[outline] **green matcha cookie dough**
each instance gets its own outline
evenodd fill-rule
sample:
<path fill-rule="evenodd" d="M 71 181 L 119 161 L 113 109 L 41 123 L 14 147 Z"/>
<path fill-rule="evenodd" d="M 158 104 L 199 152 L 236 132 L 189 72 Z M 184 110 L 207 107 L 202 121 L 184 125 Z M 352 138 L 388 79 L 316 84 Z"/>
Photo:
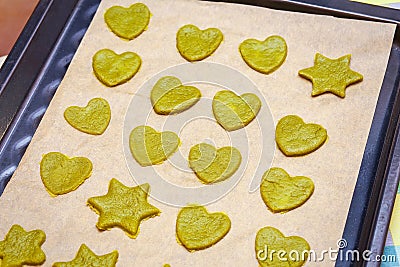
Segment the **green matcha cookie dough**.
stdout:
<path fill-rule="evenodd" d="M 94 73 L 100 82 L 109 87 L 113 87 L 124 83 L 130 80 L 139 70 L 142 62 L 140 57 L 135 53 L 131 52 L 127 52 L 120 54 L 120 55 L 109 49 L 102 49 L 97 52 L 93 57 L 92 61 L 92 65 Z"/>
<path fill-rule="evenodd" d="M 169 131 L 163 132 L 158 132 L 149 126 L 138 126 L 132 130 L 130 135 L 129 142 L 130 150 L 133 156 L 138 163 L 142 166 L 148 166 L 161 163 L 170 157 L 174 153 L 176 152 L 180 144 L 180 140 L 178 136 L 174 133 Z"/>
<path fill-rule="evenodd" d="M 313 85 L 312 92 L 312 96 L 317 96 L 324 93 L 329 92 L 343 98 L 345 97 L 345 93 L 346 87 L 352 84 L 359 82 L 363 80 L 363 76 L 361 74 L 350 69 L 350 63 L 351 55 L 346 55 L 336 59 L 331 59 L 326 57 L 318 53 L 315 55 L 314 66 L 309 68 L 303 69 L 298 72 L 300 76 L 311 81 Z"/>
<path fill-rule="evenodd" d="M 0 262 L 1 266 L 6 267 L 22 267 L 28 265 L 40 265 L 44 263 L 46 259 L 45 254 L 41 248 L 41 245 L 45 242 L 46 238 L 45 234 L 42 230 L 38 230 L 26 231 L 19 225 L 15 224 L 11 228 L 3 241 L 0 241 Z"/>
<path fill-rule="evenodd" d="M 188 206 L 181 209 L 178 215 L 176 223 L 176 232 L 178 241 L 189 251 L 193 251 L 205 249 L 215 244 L 225 237 L 231 227 L 231 222 L 228 216 L 222 212 L 208 213 L 204 206 Z"/>
<path fill-rule="evenodd" d="M 92 162 L 88 159 L 84 157 L 76 157 L 70 158 L 59 152 L 51 152 L 43 155 L 40 165 L 40 173 L 43 184 L 51 196 L 55 196 L 68 193 L 75 190 L 87 179 L 91 176 L 92 170 Z"/>
<path fill-rule="evenodd" d="M 216 51 L 223 39 L 223 34 L 219 29 L 215 28 L 209 28 L 204 30 L 200 30 L 197 26 L 189 24 L 182 27 L 178 30 L 176 38 L 177 44 L 177 48 L 182 57 L 189 61 L 199 61 L 204 59 L 208 57 Z"/>
<path fill-rule="evenodd" d="M 105 131 L 109 124 L 111 117 L 111 111 L 110 107 L 108 103 L 105 99 L 101 98 L 92 98 L 88 103 L 86 107 L 82 107 L 74 106 L 69 107 L 65 110 L 64 115 L 65 120 L 73 127 L 78 130 L 82 132 L 94 135 L 101 135 Z"/>
<path fill-rule="evenodd" d="M 271 211 L 275 213 L 278 212 L 285 212 L 297 208 L 306 202 L 311 196 L 314 190 L 314 183 L 310 178 L 303 176 L 290 177 L 286 171 L 280 168 L 272 168 L 264 173 L 261 184 L 260 189 L 261 196 L 264 202 Z"/>
<path fill-rule="evenodd" d="M 301 237 L 297 236 L 293 236 L 285 237 L 278 229 L 271 227 L 264 227 L 257 232 L 255 243 L 255 251 L 258 262 L 261 267 L 299 267 L 304 265 L 307 260 L 310 249 L 310 247 L 307 241 Z M 278 256 L 278 251 L 284 251 Z"/>
<path fill-rule="evenodd" d="M 287 156 L 299 156 L 307 154 L 312 152 L 316 150 L 322 146 L 325 142 L 327 138 L 327 131 L 321 125 L 315 124 L 307 124 L 299 117 L 295 115 L 289 115 L 280 119 L 276 127 L 276 142 L 280 150 Z"/>
<path fill-rule="evenodd" d="M 150 95 L 153 108 L 156 113 L 161 115 L 165 115 L 183 112 L 188 109 L 194 105 L 200 100 L 201 96 L 200 90 L 193 86 L 184 86 L 178 78 L 171 76 L 166 76 L 159 79 L 153 88 Z"/>
<path fill-rule="evenodd" d="M 228 131 L 232 131 L 237 130 L 246 126 L 255 118 L 259 111 L 262 105 L 260 99 L 254 94 L 250 93 L 246 93 L 239 96 L 231 91 L 227 90 L 223 90 L 216 93 L 213 99 L 212 106 L 214 115 L 217 121 L 224 129 Z"/>
<path fill-rule="evenodd" d="M 71 261 L 67 262 L 57 262 L 52 265 L 54 267 L 87 267 L 92 266 L 111 267 L 115 267 L 119 256 L 118 251 L 114 251 L 110 253 L 103 255 L 99 256 L 94 253 L 84 244 L 82 244 L 79 249 L 77 253 L 75 258 Z"/>
<path fill-rule="evenodd" d="M 275 35 L 267 38 L 264 41 L 260 41 L 255 39 L 248 39 L 242 42 L 239 47 L 239 50 L 243 59 L 249 67 L 257 71 L 264 74 L 269 74 L 275 71 L 282 65 L 286 58 L 287 54 L 287 45 L 284 39 L 279 36 Z"/>
<path fill-rule="evenodd" d="M 145 4 L 141 3 L 136 3 L 127 8 L 120 6 L 113 6 L 106 10 L 104 17 L 106 23 L 109 28 L 113 32 L 118 36 L 125 39 L 131 40 L 135 38 L 145 31 L 148 25 L 150 20 L 151 14 L 148 8 Z"/>
<path fill-rule="evenodd" d="M 217 149 L 213 146 L 206 143 L 201 143 L 194 146 L 190 149 L 189 156 L 189 164 L 190 168 L 194 171 L 197 177 L 204 183 L 208 184 L 222 181 L 227 179 L 233 175 L 237 170 L 240 166 L 242 157 L 240 151 L 233 147 L 224 147 Z"/>
<path fill-rule="evenodd" d="M 109 182 L 108 194 L 101 196 L 91 197 L 87 202 L 89 206 L 100 216 L 96 225 L 99 230 L 108 230 L 114 227 L 117 227 L 123 230 L 130 238 L 136 238 L 139 232 L 139 226 L 142 220 L 156 216 L 160 214 L 160 210 L 148 203 L 147 199 L 150 188 L 150 185 L 146 183 L 135 187 L 128 187 L 124 185 L 116 179 L 114 178 Z"/>

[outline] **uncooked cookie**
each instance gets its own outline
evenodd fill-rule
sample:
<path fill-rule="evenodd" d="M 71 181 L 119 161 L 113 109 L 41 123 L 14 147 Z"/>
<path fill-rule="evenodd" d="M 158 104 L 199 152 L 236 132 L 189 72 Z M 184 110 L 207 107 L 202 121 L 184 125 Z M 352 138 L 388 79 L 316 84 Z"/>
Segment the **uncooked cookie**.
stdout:
<path fill-rule="evenodd" d="M 285 212 L 297 208 L 306 202 L 311 196 L 314 190 L 314 183 L 310 178 L 303 176 L 290 177 L 288 173 L 284 169 L 275 167 L 268 170 L 263 174 L 260 190 L 261 196 L 264 202 L 271 211 L 275 213 L 278 212 Z"/>
<path fill-rule="evenodd" d="M 223 147 L 218 149 L 211 145 L 206 143 L 201 143 L 194 146 L 190 149 L 189 156 L 189 165 L 199 179 L 204 183 L 208 184 L 222 181 L 227 179 L 235 173 L 239 167 L 242 159 L 241 154 L 239 150 L 233 147 Z"/>
<path fill-rule="evenodd" d="M 114 177 L 109 184 L 108 192 L 106 195 L 93 197 L 89 198 L 87 202 L 89 206 L 100 216 L 96 225 L 99 230 L 108 230 L 115 227 L 122 229 L 130 238 L 136 238 L 139 232 L 139 226 L 142 220 L 156 216 L 160 214 L 160 210 L 148 203 L 147 199 L 150 188 L 148 183 L 133 187 L 128 187 L 124 185 L 116 179 Z"/>
<path fill-rule="evenodd" d="M 273 72 L 279 68 L 284 62 L 286 58 L 287 54 L 287 45 L 285 40 L 280 36 L 275 35 L 267 38 L 263 41 L 261 41 L 254 39 L 248 39 L 242 42 L 239 47 L 239 50 L 243 59 L 249 67 L 257 71 L 264 74 L 269 74 Z"/>
<path fill-rule="evenodd" d="M 228 216 L 222 212 L 208 213 L 205 207 L 201 206 L 188 206 L 181 209 L 178 215 L 176 223 L 176 232 L 179 242 L 189 251 L 193 251 L 205 249 L 215 244 L 225 237 L 231 227 L 231 222 Z"/>
<path fill-rule="evenodd" d="M 124 83 L 130 80 L 139 70 L 142 62 L 140 57 L 136 53 L 130 52 L 125 52 L 121 54 L 117 54 L 113 51 L 109 49 L 102 49 L 97 52 L 93 57 L 92 61 L 92 65 L 94 73 L 100 82 L 109 87 L 113 87 Z"/>
<path fill-rule="evenodd" d="M 88 103 L 86 107 L 72 106 L 69 107 L 65 110 L 64 115 L 65 120 L 73 127 L 78 130 L 82 132 L 94 135 L 101 135 L 107 128 L 109 124 L 111 117 L 111 111 L 110 107 L 108 103 L 105 99 L 101 98 L 92 98 Z"/>
<path fill-rule="evenodd" d="M 135 38 L 145 31 L 149 23 L 151 15 L 150 11 L 146 5 L 142 3 L 136 3 L 127 8 L 120 6 L 113 6 L 108 9 L 107 10 L 104 15 L 105 22 L 112 32 L 113 32 L 118 36 L 125 39 L 131 40 Z"/>
<path fill-rule="evenodd" d="M 304 78 L 311 80 L 313 85 L 312 90 L 312 96 L 317 96 L 324 93 L 329 92 L 343 98 L 345 97 L 345 93 L 346 87 L 352 84 L 359 82 L 363 80 L 363 76 L 361 74 L 350 69 L 350 63 L 351 55 L 346 55 L 336 59 L 331 59 L 326 57 L 318 53 L 315 55 L 314 66 L 309 68 L 303 69 L 299 71 L 299 75 Z"/>
<path fill-rule="evenodd" d="M 308 242 L 304 238 L 297 236 L 292 236 L 286 237 L 277 229 L 273 227 L 264 227 L 257 232 L 255 243 L 255 247 L 256 257 L 261 267 L 299 267 L 304 265 L 307 260 L 310 249 Z M 284 251 L 280 255 L 280 259 L 278 256 L 280 251 Z"/>
<path fill-rule="evenodd" d="M 246 93 L 239 96 L 233 92 L 228 90 L 224 90 L 216 93 L 213 99 L 212 106 L 214 115 L 217 121 L 224 129 L 228 131 L 232 131 L 240 129 L 248 125 L 255 118 L 259 111 L 261 107 L 261 102 L 257 95 L 250 93 Z"/>
<path fill-rule="evenodd" d="M 199 89 L 193 86 L 188 86 L 182 85 L 181 81 L 176 77 L 170 76 L 166 76 L 159 79 L 153 87 L 150 96 L 154 111 L 158 114 L 163 115 L 173 114 L 182 112 L 188 109 L 194 105 L 199 101 L 201 97 L 201 93 Z"/>
<path fill-rule="evenodd" d="M 40 173 L 42 181 L 46 189 L 51 196 L 55 196 L 68 193 L 75 190 L 87 179 L 91 176 L 93 166 L 91 161 L 87 158 L 83 157 L 73 157 L 71 158 L 59 152 L 51 152 L 43 155 L 40 165 Z"/>
<path fill-rule="evenodd" d="M 280 150 L 287 156 L 298 156 L 305 155 L 314 151 L 321 147 L 325 142 L 327 138 L 327 130 L 320 125 L 309 123 L 307 124 L 299 117 L 295 115 L 289 115 L 280 119 L 276 127 L 276 142 Z"/>
<path fill-rule="evenodd" d="M 3 241 L 0 241 L 0 262 L 1 266 L 6 267 L 22 267 L 28 265 L 40 265 L 44 263 L 46 259 L 45 254 L 41 248 L 46 239 L 46 235 L 42 230 L 38 230 L 26 231 L 19 225 L 15 224 L 11 228 Z"/>
<path fill-rule="evenodd" d="M 223 34 L 219 29 L 215 28 L 209 28 L 204 30 L 200 30 L 197 26 L 189 24 L 181 27 L 177 33 L 176 40 L 177 44 L 177 48 L 182 57 L 189 61 L 199 61 L 204 59 L 208 57 L 216 51 L 223 39 Z"/>
<path fill-rule="evenodd" d="M 79 249 L 75 257 L 72 261 L 66 262 L 57 262 L 52 265 L 54 267 L 89 267 L 87 266 L 115 267 L 119 256 L 118 251 L 114 251 L 110 253 L 103 255 L 97 255 L 88 247 L 84 244 L 82 244 Z"/>
<path fill-rule="evenodd" d="M 131 153 L 137 162 L 142 166 L 148 166 L 156 164 L 160 164 L 170 157 L 174 153 L 176 152 L 180 144 L 180 140 L 178 136 L 173 132 L 167 131 L 163 132 L 159 132 L 155 130 L 149 126 L 138 126 L 132 130 L 129 139 L 129 144 Z"/>

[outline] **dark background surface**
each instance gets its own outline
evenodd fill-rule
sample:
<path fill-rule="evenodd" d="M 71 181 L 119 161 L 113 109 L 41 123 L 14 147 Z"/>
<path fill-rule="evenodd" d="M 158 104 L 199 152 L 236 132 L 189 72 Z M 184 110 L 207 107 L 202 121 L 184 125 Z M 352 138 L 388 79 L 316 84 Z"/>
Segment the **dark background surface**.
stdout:
<path fill-rule="evenodd" d="M 0 10 L 1 14 L 0 19 L 0 56 L 7 55 L 10 51 L 21 32 L 39 0 L 0 0 Z"/>

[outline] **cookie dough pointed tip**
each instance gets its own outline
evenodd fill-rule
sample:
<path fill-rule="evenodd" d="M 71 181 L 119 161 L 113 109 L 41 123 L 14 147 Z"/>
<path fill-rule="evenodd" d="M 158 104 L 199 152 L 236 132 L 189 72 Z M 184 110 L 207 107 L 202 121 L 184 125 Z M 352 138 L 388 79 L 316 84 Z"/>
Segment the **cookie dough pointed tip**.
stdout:
<path fill-rule="evenodd" d="M 147 194 L 149 193 L 150 189 L 150 184 L 146 183 L 142 184 L 140 186 L 143 191 Z"/>

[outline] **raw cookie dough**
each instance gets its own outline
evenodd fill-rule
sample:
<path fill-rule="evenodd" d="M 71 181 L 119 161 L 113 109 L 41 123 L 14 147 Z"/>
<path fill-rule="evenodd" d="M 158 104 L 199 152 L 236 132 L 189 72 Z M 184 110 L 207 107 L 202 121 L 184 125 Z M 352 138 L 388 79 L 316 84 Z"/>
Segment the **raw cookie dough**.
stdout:
<path fill-rule="evenodd" d="M 139 226 L 142 220 L 156 216 L 160 214 L 160 210 L 148 203 L 147 199 L 148 193 L 150 189 L 150 185 L 146 183 L 135 187 L 128 187 L 119 182 L 117 179 L 113 178 L 109 184 L 108 192 L 106 195 L 93 197 L 89 198 L 87 202 L 89 206 L 100 216 L 96 225 L 99 230 L 108 230 L 114 227 L 118 227 L 126 232 L 127 235 L 132 238 L 136 238 L 139 232 Z"/>
<path fill-rule="evenodd" d="M 289 115 L 280 119 L 276 127 L 276 142 L 280 150 L 287 156 L 299 156 L 307 154 L 312 152 L 316 150 L 324 144 L 327 138 L 327 131 L 320 125 L 311 123 L 307 124 L 299 117 L 295 115 Z"/>
<path fill-rule="evenodd" d="M 301 237 L 297 236 L 293 236 L 285 237 L 278 229 L 271 227 L 264 227 L 258 231 L 255 241 L 255 247 L 256 257 L 261 267 L 299 267 L 305 264 L 306 260 L 307 260 L 310 249 L 308 242 Z M 278 255 L 278 251 L 282 251 L 286 252 L 281 254 L 279 259 Z"/>
<path fill-rule="evenodd" d="M 217 149 L 213 146 L 206 143 L 201 143 L 194 146 L 190 149 L 189 156 L 189 164 L 190 168 L 194 171 L 197 177 L 204 183 L 208 184 L 222 181 L 227 179 L 233 175 L 237 170 L 240 166 L 242 157 L 240 151 L 233 147 L 224 147 Z"/>
<path fill-rule="evenodd" d="M 213 99 L 212 106 L 214 115 L 217 121 L 224 129 L 228 131 L 232 131 L 237 130 L 246 126 L 255 118 L 259 111 L 262 105 L 260 100 L 257 95 L 250 93 L 246 93 L 239 96 L 233 92 L 228 90 L 224 90 L 216 93 Z"/>
<path fill-rule="evenodd" d="M 228 216 L 222 212 L 208 213 L 205 207 L 201 206 L 188 206 L 181 209 L 177 217 L 176 226 L 176 232 L 178 240 L 188 251 L 192 251 L 205 249 L 215 244 L 225 237 L 225 236 L 229 231 L 231 226 L 231 222 Z"/>
<path fill-rule="evenodd" d="M 272 168 L 264 173 L 261 184 L 260 189 L 261 196 L 264 202 L 271 211 L 275 213 L 278 212 L 285 212 L 297 208 L 306 202 L 311 196 L 314 190 L 314 183 L 310 178 L 303 176 L 290 177 L 288 173 L 283 168 Z"/>
<path fill-rule="evenodd" d="M 239 47 L 239 50 L 243 59 L 249 67 L 257 71 L 264 74 L 269 74 L 275 71 L 282 65 L 286 58 L 287 54 L 287 45 L 284 39 L 280 36 L 274 35 L 275 36 L 270 36 L 263 41 L 261 41 L 254 39 L 248 39 L 242 42 Z"/>
<path fill-rule="evenodd" d="M 138 163 L 142 166 L 148 166 L 161 163 L 164 161 L 174 153 L 176 152 L 180 144 L 180 140 L 178 136 L 173 132 L 168 131 L 162 132 L 158 132 L 149 126 L 138 126 L 132 130 L 130 135 L 129 142 L 130 150 L 133 156 Z"/>
<path fill-rule="evenodd" d="M 109 124 L 111 117 L 111 110 L 109 104 L 105 99 L 101 98 L 92 98 L 88 103 L 86 107 L 72 106 L 69 107 L 65 110 L 64 115 L 65 120 L 73 127 L 78 130 L 88 134 L 97 135 L 101 135 L 105 131 Z"/>
<path fill-rule="evenodd" d="M 46 238 L 45 233 L 41 230 L 34 230 L 26 232 L 20 225 L 15 224 L 11 228 L 3 241 L 0 241 L 0 266 L 5 267 L 21 267 L 27 265 L 40 265 L 44 263 L 46 259 L 45 254 L 41 248 L 41 245 L 45 242 Z"/>
<path fill-rule="evenodd" d="M 145 31 L 148 25 L 150 20 L 151 14 L 148 8 L 145 4 L 141 3 L 136 3 L 127 8 L 120 6 L 113 6 L 108 9 L 107 10 L 104 15 L 105 22 L 112 32 L 113 32 L 118 36 L 125 39 L 131 40 L 135 38 Z"/>
<path fill-rule="evenodd" d="M 40 165 L 40 173 L 42 181 L 46 189 L 51 196 L 55 196 L 68 193 L 75 190 L 87 179 L 91 176 L 92 170 L 92 162 L 88 159 L 84 157 L 76 157 L 70 158 L 59 152 L 51 152 L 43 155 Z"/>
<path fill-rule="evenodd" d="M 95 53 L 92 60 L 92 65 L 94 73 L 100 82 L 109 87 L 113 87 L 126 82 L 130 80 L 139 70 L 141 65 L 141 59 L 136 53 L 130 52 L 126 52 L 121 54 L 117 54 L 113 51 L 109 49 L 102 49 Z"/>
<path fill-rule="evenodd" d="M 82 244 L 79 249 L 75 257 L 72 261 L 66 262 L 57 262 L 52 265 L 54 267 L 89 267 L 87 266 L 115 267 L 119 256 L 118 251 L 114 251 L 110 253 L 103 255 L 99 256 L 94 253 L 84 244 Z"/>
<path fill-rule="evenodd" d="M 151 92 L 151 100 L 154 110 L 157 114 L 164 115 L 179 113 L 188 109 L 194 105 L 199 101 L 201 97 L 201 93 L 199 89 L 193 86 L 184 86 L 178 78 L 171 76 L 166 76 L 161 78 L 160 78 L 154 86 Z"/>
<path fill-rule="evenodd" d="M 359 73 L 352 70 L 349 68 L 350 63 L 351 55 L 349 54 L 336 59 L 331 59 L 326 57 L 318 53 L 315 55 L 314 66 L 309 68 L 303 69 L 299 71 L 299 75 L 304 78 L 311 80 L 313 85 L 312 92 L 312 96 L 317 96 L 326 92 L 330 92 L 340 97 L 345 98 L 345 91 L 346 87 L 352 84 L 359 82 L 363 80 L 363 76 Z"/>
<path fill-rule="evenodd" d="M 204 30 L 200 30 L 197 26 L 189 24 L 182 27 L 178 30 L 176 38 L 177 44 L 177 48 L 179 52 L 186 60 L 191 61 L 197 61 L 202 60 L 208 57 L 216 51 L 223 39 L 223 34 L 219 29 L 215 28 L 209 28 Z"/>

